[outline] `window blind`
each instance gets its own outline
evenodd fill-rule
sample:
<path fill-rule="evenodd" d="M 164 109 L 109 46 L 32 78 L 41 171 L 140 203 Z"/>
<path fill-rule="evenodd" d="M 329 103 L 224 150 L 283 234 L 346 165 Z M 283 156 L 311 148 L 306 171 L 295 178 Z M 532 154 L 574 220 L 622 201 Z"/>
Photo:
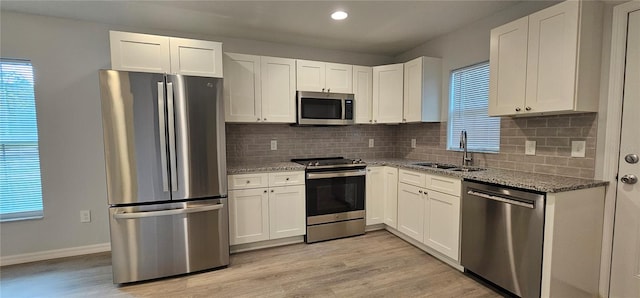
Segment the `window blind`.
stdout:
<path fill-rule="evenodd" d="M 43 210 L 36 113 L 35 104 L 33 68 L 30 61 L 7 59 L 0 59 L 0 221 L 43 217 Z"/>
<path fill-rule="evenodd" d="M 499 152 L 500 142 L 500 118 L 488 116 L 489 71 L 489 62 L 484 62 L 478 64 L 452 71 L 450 82 L 450 100 L 448 128 L 448 139 L 447 146 L 449 150 L 459 150 L 460 138 L 460 134 L 462 130 L 466 130 L 468 135 L 467 142 L 469 151 L 481 152 Z"/>

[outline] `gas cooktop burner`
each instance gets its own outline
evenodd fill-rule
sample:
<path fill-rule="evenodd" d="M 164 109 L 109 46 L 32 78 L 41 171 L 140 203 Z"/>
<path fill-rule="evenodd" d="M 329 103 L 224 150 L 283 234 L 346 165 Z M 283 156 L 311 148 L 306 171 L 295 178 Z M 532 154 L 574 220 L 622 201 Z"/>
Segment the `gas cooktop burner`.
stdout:
<path fill-rule="evenodd" d="M 309 169 L 339 168 L 348 167 L 364 167 L 367 165 L 360 159 L 347 159 L 343 157 L 327 157 L 325 158 L 314 158 L 296 159 L 292 159 L 292 161 L 306 166 L 308 170 Z"/>

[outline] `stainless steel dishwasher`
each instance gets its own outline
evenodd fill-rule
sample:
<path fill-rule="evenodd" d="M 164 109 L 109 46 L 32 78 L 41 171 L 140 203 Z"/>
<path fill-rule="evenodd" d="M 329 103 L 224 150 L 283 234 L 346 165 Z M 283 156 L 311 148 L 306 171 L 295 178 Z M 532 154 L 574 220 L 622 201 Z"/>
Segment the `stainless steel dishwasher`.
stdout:
<path fill-rule="evenodd" d="M 538 193 L 467 181 L 463 181 L 462 215 L 461 262 L 465 269 L 521 297 L 539 297 L 541 284 L 545 194 Z"/>

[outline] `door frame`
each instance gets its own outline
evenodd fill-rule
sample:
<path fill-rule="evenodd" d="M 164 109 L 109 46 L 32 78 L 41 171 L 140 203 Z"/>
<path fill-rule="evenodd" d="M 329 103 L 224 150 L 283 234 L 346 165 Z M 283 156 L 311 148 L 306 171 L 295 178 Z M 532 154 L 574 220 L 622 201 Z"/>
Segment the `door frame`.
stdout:
<path fill-rule="evenodd" d="M 600 105 L 600 114 L 606 110 L 606 121 L 602 173 L 596 173 L 596 178 L 610 182 L 606 192 L 602 250 L 599 291 L 601 297 L 609 297 L 614 225 L 616 196 L 617 192 L 617 181 L 616 176 L 618 172 L 621 127 L 622 123 L 622 108 L 624 80 L 628 16 L 630 12 L 640 9 L 640 1 L 630 1 L 613 7 L 610 60 L 608 85 L 607 102 Z"/>

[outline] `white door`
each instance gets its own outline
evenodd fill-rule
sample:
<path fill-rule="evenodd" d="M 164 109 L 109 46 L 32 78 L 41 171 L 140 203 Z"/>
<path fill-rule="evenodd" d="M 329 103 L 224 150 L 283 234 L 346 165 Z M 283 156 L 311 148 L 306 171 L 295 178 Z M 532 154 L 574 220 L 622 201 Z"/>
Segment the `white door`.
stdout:
<path fill-rule="evenodd" d="M 403 233 L 416 240 L 421 242 L 423 241 L 424 221 L 424 202 L 423 191 L 418 187 L 402 183 L 399 183 L 398 188 L 398 230 Z"/>
<path fill-rule="evenodd" d="M 313 61 L 303 60 L 296 60 L 296 82 L 297 90 L 304 91 L 310 91 L 321 92 L 325 91 L 325 75 L 326 71 L 324 62 Z"/>
<path fill-rule="evenodd" d="M 640 9 L 629 14 L 624 92 L 619 169 L 618 175 L 620 179 L 617 185 L 617 192 L 613 250 L 610 289 L 610 297 L 640 297 L 640 183 L 631 184 L 628 180 L 626 184 L 622 179 L 630 179 L 630 175 L 640 176 L 640 162 L 633 163 L 631 154 L 640 155 L 640 138 L 638 134 L 638 127 L 640 127 L 640 120 L 637 115 L 640 110 L 640 61 Z M 629 161 L 625 160 L 626 156 Z"/>
<path fill-rule="evenodd" d="M 223 78 L 222 43 L 218 42 L 177 38 L 170 38 L 171 68 L 171 73 L 176 74 L 180 74 L 192 76 L 215 77 Z"/>
<path fill-rule="evenodd" d="M 574 95 L 576 75 L 579 7 L 581 1 L 567 1 L 533 14 L 529 15 L 528 52 L 527 65 L 525 111 L 537 112 L 572 110 L 574 106 Z"/>
<path fill-rule="evenodd" d="M 491 30 L 490 45 L 490 77 L 489 100 L 488 115 L 495 116 L 521 114 L 525 112 L 524 100 L 525 101 L 527 58 L 528 17 L 525 17 Z"/>
<path fill-rule="evenodd" d="M 425 218 L 424 243 L 435 250 L 440 252 L 454 260 L 458 261 L 459 249 L 459 243 L 460 203 L 460 197 L 455 196 L 434 191 L 428 191 L 427 195 L 428 199 L 425 205 Z"/>
<path fill-rule="evenodd" d="M 366 208 L 366 225 L 371 225 L 383 223 L 384 211 L 384 198 L 385 194 L 384 171 L 384 167 L 371 167 L 367 168 L 366 179 L 366 200 L 365 204 Z"/>
<path fill-rule="evenodd" d="M 362 66 L 353 66 L 353 89 L 355 101 L 355 122 L 358 124 L 372 123 L 372 84 L 373 74 L 372 67 Z"/>
<path fill-rule="evenodd" d="M 257 189 L 235 190 L 229 191 L 229 217 L 230 239 L 230 245 L 234 245 L 259 241 L 269 240 L 269 203 L 268 191 L 265 187 Z"/>
<path fill-rule="evenodd" d="M 402 120 L 403 106 L 403 96 L 404 90 L 403 77 L 404 73 L 403 68 L 404 64 L 393 64 L 391 65 L 377 66 L 373 68 L 373 123 L 400 123 Z"/>
<path fill-rule="evenodd" d="M 223 94 L 224 94 L 225 118 L 225 122 L 256 122 L 261 121 L 261 113 L 262 108 L 261 103 L 261 71 L 260 56 L 230 53 L 225 53 L 224 60 L 224 66 L 226 69 L 226 77 L 223 81 L 224 85 Z"/>
<path fill-rule="evenodd" d="M 294 123 L 296 116 L 296 101 L 295 94 L 296 90 L 295 73 L 295 60 L 291 59 L 271 57 L 262 57 L 261 61 L 262 116 L 262 121 L 274 123 Z"/>
<path fill-rule="evenodd" d="M 275 187 L 270 189 L 269 196 L 269 221 L 270 239 L 275 239 L 295 236 L 304 235 L 306 230 L 305 205 L 305 185 L 296 185 L 298 186 Z"/>
<path fill-rule="evenodd" d="M 385 186 L 384 193 L 384 223 L 392 228 L 397 229 L 398 188 L 398 169 L 393 167 L 384 167 L 384 182 Z"/>
<path fill-rule="evenodd" d="M 326 77 L 325 79 L 327 92 L 340 93 L 353 93 L 353 65 L 330 63 L 325 64 Z"/>

